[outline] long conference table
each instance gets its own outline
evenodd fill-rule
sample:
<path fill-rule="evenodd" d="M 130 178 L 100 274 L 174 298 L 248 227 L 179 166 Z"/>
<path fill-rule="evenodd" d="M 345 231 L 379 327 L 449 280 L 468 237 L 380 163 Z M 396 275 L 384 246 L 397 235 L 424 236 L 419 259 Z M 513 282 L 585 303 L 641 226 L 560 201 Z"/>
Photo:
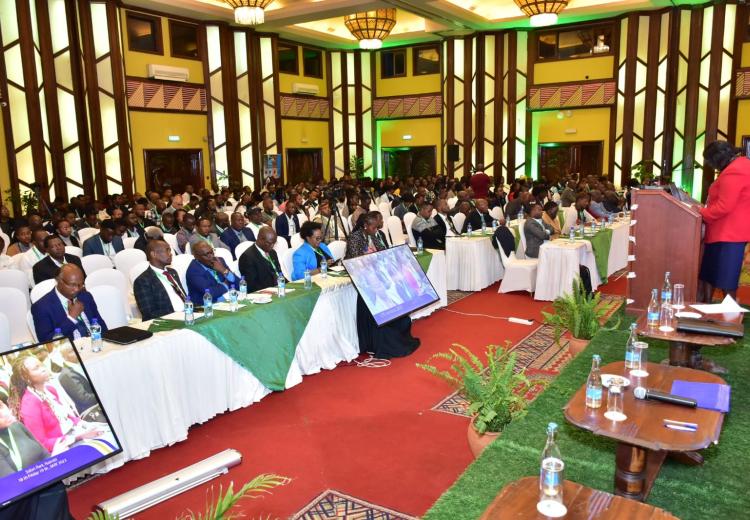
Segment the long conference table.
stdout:
<path fill-rule="evenodd" d="M 341 362 L 351 361 L 360 355 L 355 314 L 357 292 L 349 277 L 330 277 L 323 279 L 319 275 L 314 277 L 315 289 L 306 292 L 299 284 L 289 284 L 293 289 L 282 302 L 274 297 L 272 303 L 264 305 L 244 303 L 247 307 L 235 313 L 215 311 L 215 316 L 201 325 L 204 329 L 214 327 L 220 337 L 228 328 L 237 329 L 244 338 L 243 345 L 256 347 L 255 358 L 247 359 L 225 350 L 226 345 L 209 341 L 210 334 L 202 329 L 184 327 L 177 321 L 166 327 L 173 329 L 157 332 L 150 338 L 132 345 L 122 346 L 106 342 L 102 353 L 92 353 L 86 341 L 77 344 L 87 371 L 123 449 L 121 453 L 70 479 L 74 480 L 88 473 L 104 473 L 125 464 L 129 460 L 147 457 L 151 451 L 186 439 L 190 426 L 206 422 L 218 414 L 246 407 L 257 402 L 273 391 L 290 388 L 302 382 L 303 376 L 334 368 Z M 412 320 L 426 316 L 447 305 L 445 256 L 443 251 L 429 250 L 432 255 L 425 273 L 441 299 L 434 304 L 412 314 Z M 313 308 L 296 345 L 285 345 L 289 340 L 268 335 L 263 323 L 252 317 L 262 312 L 266 322 L 275 312 L 279 320 L 299 321 L 307 317 L 302 310 L 308 302 Z M 286 348 L 294 353 L 286 364 L 280 352 Z M 143 322 L 134 326 L 153 330 L 155 323 Z"/>

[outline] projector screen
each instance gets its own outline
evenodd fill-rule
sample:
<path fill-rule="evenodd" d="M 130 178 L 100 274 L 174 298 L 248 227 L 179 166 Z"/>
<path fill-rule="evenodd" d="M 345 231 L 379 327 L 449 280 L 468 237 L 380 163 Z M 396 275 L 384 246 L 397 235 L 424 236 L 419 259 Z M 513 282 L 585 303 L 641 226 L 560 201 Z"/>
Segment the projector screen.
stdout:
<path fill-rule="evenodd" d="M 376 322 L 380 326 L 436 302 L 439 298 L 435 290 L 408 245 L 404 244 L 384 250 L 343 261 L 345 267 L 354 284 Z"/>
<path fill-rule="evenodd" d="M 122 449 L 73 344 L 67 338 L 21 348 L 0 355 L 0 507 L 10 503 L 119 453 Z"/>

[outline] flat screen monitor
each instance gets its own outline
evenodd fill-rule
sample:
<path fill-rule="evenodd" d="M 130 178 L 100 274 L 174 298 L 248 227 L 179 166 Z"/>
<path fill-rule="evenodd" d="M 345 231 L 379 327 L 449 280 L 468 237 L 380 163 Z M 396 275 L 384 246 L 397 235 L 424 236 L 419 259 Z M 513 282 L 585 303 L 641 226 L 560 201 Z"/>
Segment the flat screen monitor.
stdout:
<path fill-rule="evenodd" d="M 343 263 L 354 284 L 376 322 L 380 326 L 420 309 L 437 301 L 439 297 L 408 245 L 404 244 L 377 252 L 350 259 L 345 259 Z"/>
<path fill-rule="evenodd" d="M 123 451 L 77 351 L 69 339 L 64 339 L 24 347 L 0 354 L 0 507 L 6 505 L 89 467 Z"/>

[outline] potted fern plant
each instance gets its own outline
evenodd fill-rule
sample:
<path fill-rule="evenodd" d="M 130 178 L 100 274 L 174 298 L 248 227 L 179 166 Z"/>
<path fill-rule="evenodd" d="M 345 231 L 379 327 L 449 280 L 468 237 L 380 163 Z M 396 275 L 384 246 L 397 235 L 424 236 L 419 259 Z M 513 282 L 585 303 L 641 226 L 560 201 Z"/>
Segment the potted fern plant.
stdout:
<path fill-rule="evenodd" d="M 455 344 L 446 352 L 436 353 L 423 364 L 417 364 L 418 367 L 446 381 L 469 401 L 468 411 L 473 417 L 468 429 L 467 435 L 470 448 L 475 457 L 479 456 L 486 446 L 496 439 L 510 422 L 524 414 L 527 402 L 524 397 L 531 387 L 531 383 L 526 377 L 524 371 L 515 372 L 516 353 L 497 345 L 487 346 L 486 363 L 462 345 Z M 436 360 L 447 360 L 450 364 L 449 369 L 441 369 L 430 363 Z"/>
<path fill-rule="evenodd" d="M 579 277 L 573 280 L 572 292 L 556 299 L 553 303 L 554 313 L 542 312 L 545 323 L 555 327 L 555 338 L 558 342 L 566 329 L 569 336 L 569 347 L 573 355 L 580 353 L 597 332 L 602 328 L 601 320 L 607 312 L 600 304 L 600 294 L 588 295 Z"/>

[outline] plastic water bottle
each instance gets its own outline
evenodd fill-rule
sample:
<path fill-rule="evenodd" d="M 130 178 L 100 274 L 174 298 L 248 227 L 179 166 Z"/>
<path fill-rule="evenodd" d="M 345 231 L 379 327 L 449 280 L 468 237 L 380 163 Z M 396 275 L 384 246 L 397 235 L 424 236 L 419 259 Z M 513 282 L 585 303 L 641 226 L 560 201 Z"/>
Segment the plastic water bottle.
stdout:
<path fill-rule="evenodd" d="M 572 243 L 575 239 L 575 230 L 574 226 L 571 226 L 569 229 L 569 238 Z"/>
<path fill-rule="evenodd" d="M 662 303 L 669 302 L 671 305 L 672 295 L 672 286 L 670 280 L 670 272 L 666 272 L 663 286 L 661 292 L 661 299 Z"/>
<path fill-rule="evenodd" d="M 242 276 L 239 283 L 239 295 L 238 297 L 239 301 L 243 301 L 246 299 L 247 295 L 247 283 L 244 276 Z"/>
<path fill-rule="evenodd" d="M 194 323 L 194 306 L 189 296 L 185 298 L 184 307 L 184 322 L 186 326 L 192 326 Z"/>
<path fill-rule="evenodd" d="M 630 326 L 630 335 L 626 343 L 625 364 L 624 363 L 625 368 L 636 368 L 638 363 L 638 353 L 635 348 L 635 343 L 638 342 L 638 337 L 636 331 L 636 323 L 632 323 Z"/>
<path fill-rule="evenodd" d="M 286 280 L 283 275 L 284 274 L 279 274 L 277 278 L 277 291 L 278 297 L 282 298 L 285 297 L 285 290 Z"/>
<path fill-rule="evenodd" d="M 52 341 L 55 342 L 56 347 L 60 343 L 58 342 L 64 339 L 64 337 L 61 331 L 61 328 L 55 328 L 53 334 L 53 336 Z"/>
<path fill-rule="evenodd" d="M 584 237 L 584 225 L 582 222 L 580 225 L 579 223 L 578 233 L 580 237 Z"/>
<path fill-rule="evenodd" d="M 558 429 L 558 425 L 553 422 L 549 422 L 547 429 L 547 441 L 542 453 L 539 486 L 540 491 L 539 496 L 538 511 L 545 513 L 550 513 L 550 516 L 560 516 L 552 514 L 564 507 L 563 502 L 564 464 L 559 449 L 556 442 L 556 436 Z"/>
<path fill-rule="evenodd" d="M 518 213 L 517 218 L 518 222 L 520 223 L 524 218 L 524 214 L 522 210 L 521 209 Z"/>
<path fill-rule="evenodd" d="M 499 225 L 498 221 L 495 219 L 493 219 L 492 224 L 492 228 L 493 234 L 497 229 Z"/>
<path fill-rule="evenodd" d="M 304 286 L 305 290 L 310 290 L 312 287 L 312 278 L 311 273 L 309 269 L 304 270 Z"/>
<path fill-rule="evenodd" d="M 614 220 L 614 214 L 612 214 L 610 213 L 608 217 L 608 221 L 610 225 L 613 224 Z"/>
<path fill-rule="evenodd" d="M 328 270 L 328 264 L 327 259 L 323 258 L 320 265 L 320 270 L 321 278 L 325 279 L 327 278 Z"/>
<path fill-rule="evenodd" d="M 213 315 L 213 300 L 210 292 L 207 288 L 203 296 L 203 302 L 204 318 L 211 318 Z"/>
<path fill-rule="evenodd" d="M 659 310 L 660 312 L 657 289 L 652 289 L 652 293 L 650 302 L 647 308 L 647 326 L 650 328 L 654 328 L 658 327 L 659 323 Z"/>
<path fill-rule="evenodd" d="M 600 356 L 595 354 L 592 358 L 592 367 L 586 383 L 586 406 L 590 408 L 597 408 L 601 407 L 602 401 L 602 386 L 600 370 L 600 364 L 601 360 Z"/>
<path fill-rule="evenodd" d="M 472 236 L 473 234 L 473 230 L 471 224 L 468 224 L 467 228 L 467 232 L 468 236 Z"/>
<path fill-rule="evenodd" d="M 230 287 L 229 296 L 230 312 L 236 312 L 238 308 L 238 298 L 239 294 L 233 283 Z"/>
<path fill-rule="evenodd" d="M 482 235 L 486 234 L 486 224 L 484 218 L 482 218 L 481 223 L 481 233 Z"/>
<path fill-rule="evenodd" d="M 421 237 L 420 236 L 417 240 L 417 254 L 419 254 L 423 253 L 424 250 L 424 246 L 423 241 Z"/>
<path fill-rule="evenodd" d="M 90 328 L 91 344 L 92 352 L 99 352 L 103 349 L 102 331 L 97 318 L 91 320 Z"/>

